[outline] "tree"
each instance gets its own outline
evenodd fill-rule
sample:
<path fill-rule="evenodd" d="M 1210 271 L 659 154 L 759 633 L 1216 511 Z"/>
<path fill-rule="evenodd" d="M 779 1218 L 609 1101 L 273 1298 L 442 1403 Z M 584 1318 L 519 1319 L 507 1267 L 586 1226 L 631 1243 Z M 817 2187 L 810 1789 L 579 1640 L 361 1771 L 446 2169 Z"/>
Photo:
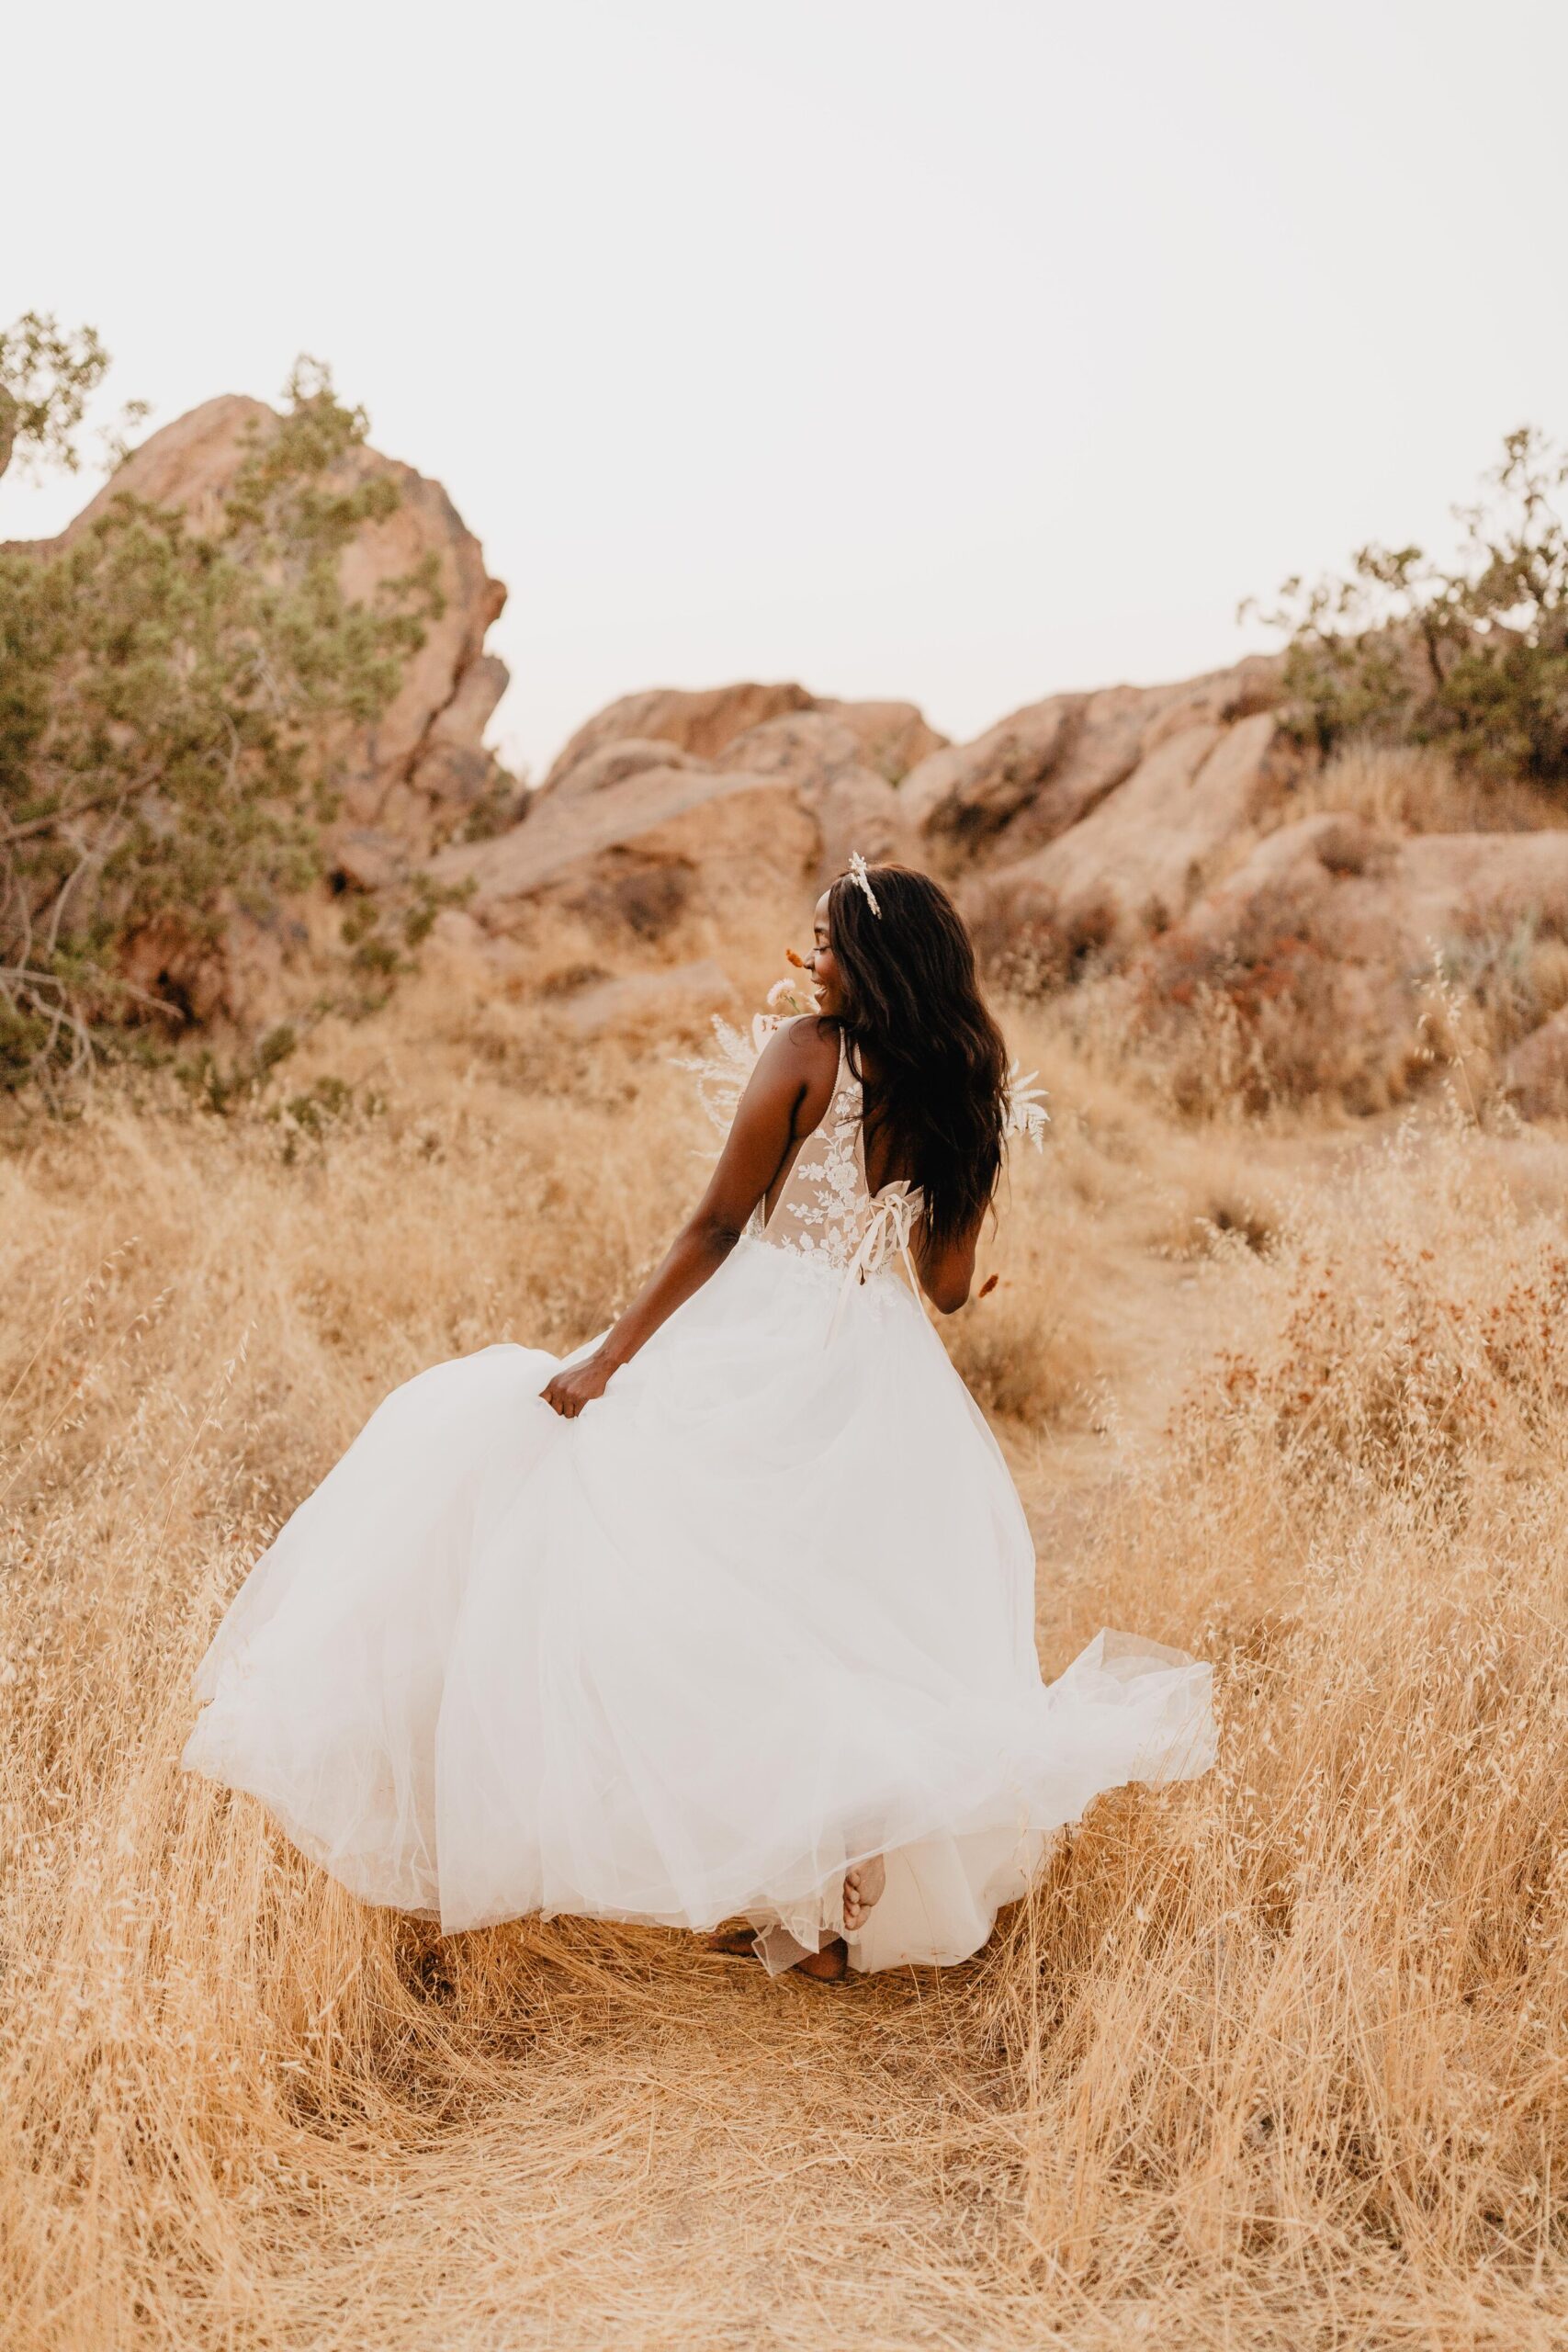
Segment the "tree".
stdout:
<path fill-rule="evenodd" d="M 233 908 L 263 911 L 279 891 L 302 888 L 317 868 L 317 826 L 328 814 L 349 732 L 376 719 L 397 692 L 402 658 L 423 641 L 423 622 L 440 609 L 433 560 L 418 573 L 385 585 L 373 605 L 349 602 L 338 583 L 339 557 L 355 532 L 398 505 L 396 483 L 352 463 L 368 428 L 364 411 L 341 404 L 324 368 L 302 359 L 290 376 L 283 415 L 254 434 L 215 528 L 194 530 L 183 514 L 121 494 L 62 545 L 0 548 L 0 1084 L 81 1071 L 133 1021 L 178 1017 L 127 980 L 128 951 L 160 922 L 192 942 L 217 941 Z M 7 379 L 21 442 L 60 455 L 80 419 L 80 395 L 103 371 L 96 335 L 40 340 L 44 322 L 22 321 L 0 347 L 25 356 Z M 15 388 L 40 366 L 53 379 L 27 398 Z"/>
<path fill-rule="evenodd" d="M 1553 790 L 1568 787 L 1568 456 L 1534 427 L 1508 434 L 1500 463 L 1485 477 L 1476 503 L 1455 510 L 1462 536 L 1458 560 L 1446 567 L 1417 547 L 1366 547 L 1355 553 L 1347 577 L 1283 583 L 1278 606 L 1260 616 L 1290 635 L 1284 675 L 1298 733 L 1325 752 L 1352 733 L 1449 747 L 1460 763 L 1489 778 L 1519 777 Z"/>
<path fill-rule="evenodd" d="M 62 331 L 52 315 L 28 312 L 0 333 L 0 477 L 16 456 L 33 468 L 52 462 L 74 473 L 81 464 L 77 435 L 88 401 L 106 376 L 110 360 L 94 328 Z M 110 455 L 123 451 L 123 435 L 148 414 L 146 403 L 132 401 L 122 411 L 118 429 L 109 435 Z"/>

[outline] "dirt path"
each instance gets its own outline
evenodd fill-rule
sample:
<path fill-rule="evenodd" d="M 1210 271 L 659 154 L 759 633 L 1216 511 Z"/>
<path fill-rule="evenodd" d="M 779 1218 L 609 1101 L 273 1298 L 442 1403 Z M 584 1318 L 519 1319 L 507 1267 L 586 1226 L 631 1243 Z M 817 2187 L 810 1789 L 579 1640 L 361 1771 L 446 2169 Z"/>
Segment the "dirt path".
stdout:
<path fill-rule="evenodd" d="M 493 2107 L 465 2137 L 460 2189 L 447 2193 L 442 2150 L 381 2165 L 378 2204 L 389 2226 L 354 2254 L 323 2246 L 309 2271 L 319 2326 L 323 2286 L 343 2312 L 342 2331 L 311 2341 L 359 2346 L 353 2313 L 374 2301 L 379 2320 L 407 2274 L 407 2346 L 651 2347 L 1016 2343 L 1000 2318 L 1019 2282 L 1008 2280 L 1006 2202 L 993 2155 L 982 2158 L 977 2131 L 997 2092 L 964 2041 L 968 1970 L 866 1980 L 840 1991 L 768 1981 L 757 1966 L 702 1957 L 685 1939 L 628 1938 L 637 1960 L 604 1998 L 591 2049 L 577 2030 L 538 2043 L 517 2065 L 515 2096 Z M 450 2281 L 450 2294 L 430 2294 L 433 2277 Z M 581 2027 L 581 1986 L 570 2004 Z"/>

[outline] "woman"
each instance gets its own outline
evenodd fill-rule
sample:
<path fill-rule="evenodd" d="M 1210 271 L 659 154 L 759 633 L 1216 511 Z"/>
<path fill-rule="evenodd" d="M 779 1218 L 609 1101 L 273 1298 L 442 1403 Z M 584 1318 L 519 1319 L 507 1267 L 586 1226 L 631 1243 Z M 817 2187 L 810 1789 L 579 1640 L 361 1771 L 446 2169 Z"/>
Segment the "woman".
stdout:
<path fill-rule="evenodd" d="M 297 1844 L 363 1899 L 436 1915 L 448 1931 L 529 1914 L 568 1913 L 701 1929 L 748 1923 L 710 1941 L 816 1975 L 967 1957 L 987 1939 L 998 1905 L 1023 1893 L 1049 1837 L 1112 1785 L 1196 1774 L 1213 1758 L 1208 1669 L 1173 1652 L 1104 1634 L 1047 1690 L 1032 1646 L 1033 1556 L 1024 1516 L 994 1439 L 936 1338 L 915 1286 L 943 1314 L 964 1305 L 1011 1115 L 1003 1042 L 978 993 L 971 943 L 949 898 L 926 876 L 855 858 L 816 909 L 815 1013 L 778 1023 L 759 1055 L 706 1193 L 651 1280 L 613 1327 L 564 1363 L 511 1345 L 434 1367 L 394 1392 L 254 1569 L 220 1626 L 197 1679 L 206 1708 L 185 1752 L 187 1765 L 260 1797 Z"/>

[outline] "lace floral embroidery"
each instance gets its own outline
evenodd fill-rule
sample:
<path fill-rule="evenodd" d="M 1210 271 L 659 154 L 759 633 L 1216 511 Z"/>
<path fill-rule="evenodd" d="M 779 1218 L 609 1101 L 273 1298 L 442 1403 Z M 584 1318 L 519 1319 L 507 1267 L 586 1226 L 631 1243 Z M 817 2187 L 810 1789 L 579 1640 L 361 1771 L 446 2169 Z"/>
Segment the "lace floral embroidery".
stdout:
<path fill-rule="evenodd" d="M 823 1122 L 805 1141 L 768 1222 L 758 1228 L 769 1241 L 838 1270 L 847 1268 L 859 1244 L 868 1202 L 860 1180 L 856 1148 L 861 1119 L 861 1088 L 843 1059 L 839 1084 Z"/>

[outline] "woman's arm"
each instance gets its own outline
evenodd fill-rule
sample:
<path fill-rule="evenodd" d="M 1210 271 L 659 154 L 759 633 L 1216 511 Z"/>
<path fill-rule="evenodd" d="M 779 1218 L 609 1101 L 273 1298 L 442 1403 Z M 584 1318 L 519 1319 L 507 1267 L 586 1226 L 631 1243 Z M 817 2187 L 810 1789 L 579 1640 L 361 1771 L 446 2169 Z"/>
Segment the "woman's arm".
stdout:
<path fill-rule="evenodd" d="M 940 1313 L 953 1314 L 968 1301 L 972 1285 L 982 1216 L 964 1234 L 939 1248 L 930 1238 L 923 1218 L 917 1223 L 912 1240 L 912 1253 L 921 1286 Z"/>
<path fill-rule="evenodd" d="M 614 1325 L 592 1357 L 555 1375 L 541 1394 L 558 1414 L 574 1419 L 585 1404 L 602 1395 L 612 1374 L 638 1351 L 673 1311 L 701 1287 L 724 1262 L 770 1185 L 797 1134 L 808 1132 L 824 1114 L 838 1064 L 837 1039 L 826 1036 L 809 1015 L 780 1028 L 766 1046 L 747 1085 L 718 1162 L 704 1195 L 649 1283 Z"/>

